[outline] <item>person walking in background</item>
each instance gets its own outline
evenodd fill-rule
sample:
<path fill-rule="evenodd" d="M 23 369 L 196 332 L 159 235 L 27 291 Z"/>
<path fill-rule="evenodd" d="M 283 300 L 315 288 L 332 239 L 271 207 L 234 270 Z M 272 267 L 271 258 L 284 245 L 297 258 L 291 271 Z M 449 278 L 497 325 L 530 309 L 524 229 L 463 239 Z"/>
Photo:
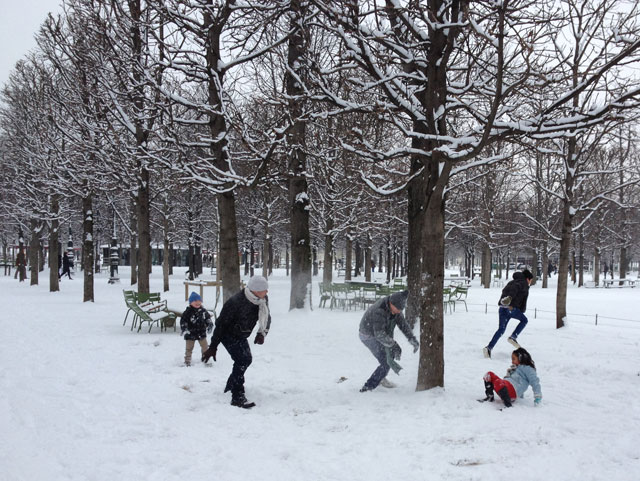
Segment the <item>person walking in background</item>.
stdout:
<path fill-rule="evenodd" d="M 59 279 L 66 274 L 67 274 L 69 279 L 71 280 L 71 272 L 72 262 L 66 250 L 63 254 L 62 259 L 62 271 L 59 276 Z"/>
<path fill-rule="evenodd" d="M 484 356 L 489 359 L 493 349 L 497 342 L 506 330 L 507 325 L 510 319 L 514 318 L 520 321 L 508 340 L 514 347 L 518 348 L 522 347 L 517 343 L 517 337 L 527 325 L 528 320 L 525 314 L 530 285 L 533 275 L 529 270 L 514 272 L 512 280 L 506 285 L 502 291 L 499 303 L 499 326 L 493 337 L 487 346 L 483 350 Z"/>
<path fill-rule="evenodd" d="M 207 333 L 211 333 L 213 329 L 213 324 L 210 313 L 206 310 L 202 304 L 202 297 L 195 292 L 191 292 L 189 299 L 189 305 L 181 316 L 180 321 L 181 333 L 186 341 L 186 345 L 184 363 L 187 367 L 191 365 L 192 354 L 196 341 L 199 343 L 202 356 L 208 350 Z"/>
<path fill-rule="evenodd" d="M 244 384 L 245 380 L 244 374 L 252 361 L 251 349 L 247 340 L 258 323 L 258 331 L 254 340 L 254 344 L 262 345 L 270 328 L 271 320 L 268 304 L 268 282 L 263 276 L 252 276 L 249 281 L 247 287 L 230 298 L 225 302 L 217 319 L 209 347 L 202 357 L 203 362 L 207 362 L 211 357 L 216 361 L 217 348 L 219 344 L 223 345 L 231 357 L 234 363 L 224 391 L 225 393 L 231 391 L 231 405 L 244 408 L 252 408 L 256 403 L 246 401 Z"/>
<path fill-rule="evenodd" d="M 393 387 L 392 383 L 386 381 L 386 376 L 395 360 L 399 360 L 401 355 L 401 348 L 393 337 L 396 324 L 412 345 L 415 353 L 420 346 L 402 312 L 407 304 L 408 291 L 404 290 L 390 295 L 379 300 L 369 307 L 363 316 L 359 328 L 359 335 L 360 339 L 378 361 L 379 365 L 362 387 L 359 392 L 371 391 L 381 384 L 386 387 Z M 397 363 L 395 369 L 399 369 Z"/>
<path fill-rule="evenodd" d="M 530 355 L 524 348 L 518 348 L 512 352 L 512 365 L 507 371 L 503 380 L 492 372 L 487 372 L 483 378 L 485 386 L 485 395 L 487 396 L 479 401 L 494 401 L 494 392 L 498 394 L 506 407 L 511 407 L 513 402 L 519 397 L 523 399 L 525 391 L 531 386 L 534 394 L 534 406 L 538 406 L 541 404 L 542 396 L 540 384 L 536 369 L 535 364 Z"/>

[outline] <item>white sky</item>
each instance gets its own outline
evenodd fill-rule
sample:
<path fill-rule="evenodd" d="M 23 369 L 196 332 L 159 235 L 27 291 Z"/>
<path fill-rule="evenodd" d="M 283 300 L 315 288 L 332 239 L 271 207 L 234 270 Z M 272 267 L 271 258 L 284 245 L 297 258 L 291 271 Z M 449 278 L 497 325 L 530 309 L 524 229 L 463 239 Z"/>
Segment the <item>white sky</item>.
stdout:
<path fill-rule="evenodd" d="M 49 12 L 57 13 L 61 11 L 60 0 L 0 0 L 0 87 L 8 80 L 9 74 L 17 61 L 24 57 L 27 52 L 35 47 L 34 35 L 46 17 Z"/>

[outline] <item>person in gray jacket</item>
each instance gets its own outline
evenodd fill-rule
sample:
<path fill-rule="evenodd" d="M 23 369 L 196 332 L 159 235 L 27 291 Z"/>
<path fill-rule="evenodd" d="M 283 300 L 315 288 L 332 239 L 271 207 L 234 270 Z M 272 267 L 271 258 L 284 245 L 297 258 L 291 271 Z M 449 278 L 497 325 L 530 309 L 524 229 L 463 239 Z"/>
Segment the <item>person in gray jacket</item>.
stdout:
<path fill-rule="evenodd" d="M 393 337 L 396 324 L 412 345 L 415 353 L 419 347 L 418 341 L 412 332 L 402 312 L 406 305 L 409 291 L 405 290 L 381 299 L 368 308 L 362 318 L 359 328 L 359 336 L 364 345 L 368 348 L 380 364 L 360 390 L 360 392 L 370 391 L 376 388 L 385 378 L 391 368 L 387 354 L 389 352 L 391 360 L 399 360 L 401 355 L 401 348 Z"/>

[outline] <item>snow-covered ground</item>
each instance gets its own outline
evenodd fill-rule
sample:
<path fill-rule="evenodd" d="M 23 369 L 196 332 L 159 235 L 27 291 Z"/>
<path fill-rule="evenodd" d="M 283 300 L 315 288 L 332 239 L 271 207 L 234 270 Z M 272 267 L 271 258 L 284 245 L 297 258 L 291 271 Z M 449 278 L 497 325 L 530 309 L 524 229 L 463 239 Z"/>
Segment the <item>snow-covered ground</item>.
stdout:
<path fill-rule="evenodd" d="M 303 312 L 288 312 L 289 280 L 280 271 L 269 280 L 273 326 L 264 346 L 252 345 L 254 361 L 246 376 L 247 397 L 258 404 L 252 411 L 229 406 L 230 396 L 222 392 L 232 362 L 222 346 L 214 366 L 182 367 L 184 342 L 177 332 L 132 332 L 122 325 L 125 309 L 121 290 L 127 287 L 128 271 L 121 268 L 122 285 L 108 285 L 103 274 L 96 279 L 96 303 L 82 303 L 82 276 L 62 281 L 60 293 L 49 293 L 46 272 L 39 287 L 0 276 L 0 327 L 0 479 L 5 481 L 68 480 L 112 481 L 117 480 L 315 481 L 438 480 L 640 480 L 640 338 L 639 289 L 569 289 L 567 328 L 555 330 L 555 277 L 549 289 L 531 288 L 528 306 L 529 324 L 519 339 L 537 364 L 544 397 L 542 406 L 534 409 L 531 391 L 511 409 L 500 411 L 501 403 L 476 403 L 483 394 L 482 374 L 491 369 L 502 376 L 510 363 L 511 347 L 503 336 L 494 350 L 493 359 L 484 359 L 481 352 L 497 326 L 498 287 L 485 290 L 474 283 L 468 295 L 469 313 L 461 305 L 445 318 L 446 388 L 415 393 L 417 358 L 400 332 L 395 331 L 403 351 L 401 376 L 389 375 L 399 387 L 364 393 L 357 392 L 377 364 L 357 337 L 361 313 L 316 308 Z M 169 304 L 185 306 L 181 274 L 175 274 L 168 294 Z M 159 269 L 152 277 L 152 290 L 162 290 Z M 210 306 L 212 288 L 205 288 L 205 306 Z"/>

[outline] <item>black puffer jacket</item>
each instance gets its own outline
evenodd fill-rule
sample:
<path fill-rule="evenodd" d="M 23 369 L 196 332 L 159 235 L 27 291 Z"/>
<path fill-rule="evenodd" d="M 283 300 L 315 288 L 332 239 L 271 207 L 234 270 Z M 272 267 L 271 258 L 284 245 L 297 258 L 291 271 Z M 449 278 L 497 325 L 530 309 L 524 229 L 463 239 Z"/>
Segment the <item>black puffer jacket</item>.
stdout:
<path fill-rule="evenodd" d="M 529 292 L 529 285 L 523 273 L 517 270 L 513 275 L 513 280 L 508 283 L 507 284 L 502 291 L 500 299 L 505 297 L 509 296 L 512 298 L 509 305 L 512 307 L 517 308 L 524 313 L 526 310 L 527 301 Z M 500 305 L 500 300 L 498 304 Z"/>
<path fill-rule="evenodd" d="M 202 306 L 197 309 L 189 305 L 182 315 L 180 321 L 181 330 L 185 340 L 198 340 L 206 338 L 207 332 L 211 332 L 213 325 L 210 313 Z"/>
<path fill-rule="evenodd" d="M 245 339 L 250 336 L 258 321 L 259 306 L 252 303 L 247 299 L 243 289 L 225 302 L 219 315 L 215 323 L 215 327 L 211 341 L 211 347 L 217 347 L 222 339 Z M 264 333 L 265 337 L 271 325 L 271 317 L 269 314 L 266 330 Z"/>

